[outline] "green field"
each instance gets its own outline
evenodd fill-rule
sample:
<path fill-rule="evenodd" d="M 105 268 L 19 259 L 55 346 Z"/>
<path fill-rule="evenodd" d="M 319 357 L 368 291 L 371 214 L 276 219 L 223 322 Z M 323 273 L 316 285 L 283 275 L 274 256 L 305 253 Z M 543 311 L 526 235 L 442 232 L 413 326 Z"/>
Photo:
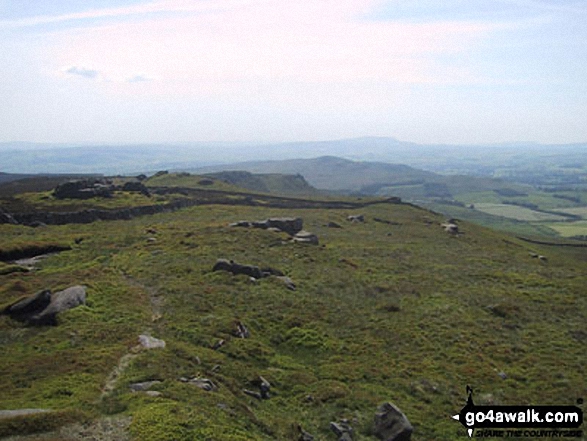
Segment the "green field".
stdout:
<path fill-rule="evenodd" d="M 486 203 L 476 203 L 474 205 L 475 209 L 495 216 L 500 216 L 522 221 L 532 222 L 553 221 L 562 221 L 566 219 L 564 216 L 541 212 L 524 207 L 506 204 Z"/>
<path fill-rule="evenodd" d="M 568 208 L 560 210 L 561 212 L 570 214 L 580 216 L 584 219 L 587 219 L 587 207 L 576 207 L 574 208 Z"/>
<path fill-rule="evenodd" d="M 549 224 L 548 226 L 559 233 L 562 237 L 583 236 L 587 236 L 587 221 L 577 221 L 566 223 L 560 222 Z"/>

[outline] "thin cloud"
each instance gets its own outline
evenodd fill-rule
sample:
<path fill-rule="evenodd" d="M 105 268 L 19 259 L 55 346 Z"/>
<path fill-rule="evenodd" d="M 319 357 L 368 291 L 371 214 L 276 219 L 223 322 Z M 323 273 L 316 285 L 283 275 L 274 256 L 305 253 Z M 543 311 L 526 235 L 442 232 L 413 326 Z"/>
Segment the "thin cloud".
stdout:
<path fill-rule="evenodd" d="M 90 69 L 82 68 L 75 66 L 73 66 L 64 71 L 68 74 L 80 76 L 92 79 L 97 77 L 98 76 L 98 72 L 99 71 Z"/>
<path fill-rule="evenodd" d="M 10 20 L 0 20 L 0 28 L 5 27 L 12 28 L 27 27 L 64 22 L 73 22 L 82 20 L 106 18 L 116 18 L 157 13 L 177 13 L 198 12 L 213 11 L 226 8 L 235 3 L 238 0 L 230 0 L 224 3 L 222 8 L 218 7 L 217 5 L 213 6 L 211 2 L 196 2 L 188 0 L 163 0 L 161 1 L 150 2 L 127 7 L 95 9 L 87 11 L 67 14 L 55 15 L 46 15 Z"/>
<path fill-rule="evenodd" d="M 142 75 L 137 75 L 127 79 L 127 82 L 131 83 L 146 82 L 151 81 L 151 79 Z"/>

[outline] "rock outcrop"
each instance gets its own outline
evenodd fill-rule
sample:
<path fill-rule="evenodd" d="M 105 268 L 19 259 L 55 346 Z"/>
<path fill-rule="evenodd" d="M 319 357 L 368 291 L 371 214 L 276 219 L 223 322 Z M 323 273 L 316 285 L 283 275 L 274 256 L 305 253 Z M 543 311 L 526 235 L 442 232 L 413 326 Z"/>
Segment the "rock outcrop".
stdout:
<path fill-rule="evenodd" d="M 140 182 L 134 181 L 130 181 L 125 183 L 122 187 L 122 191 L 133 192 L 138 192 L 146 196 L 150 196 L 150 192 L 146 186 Z"/>
<path fill-rule="evenodd" d="M 43 290 L 30 297 L 20 300 L 4 309 L 3 313 L 16 320 L 23 321 L 30 325 L 57 325 L 57 314 L 86 303 L 86 291 L 84 286 L 78 285 L 52 294 L 50 290 Z"/>
<path fill-rule="evenodd" d="M 112 193 L 114 188 L 110 181 L 102 180 L 80 180 L 76 181 L 72 181 L 61 184 L 56 187 L 53 192 L 54 197 L 61 199 L 89 199 L 95 197 L 101 197 L 108 198 L 112 197 Z"/>
<path fill-rule="evenodd" d="M 303 220 L 300 218 L 285 217 L 281 218 L 270 218 L 259 221 L 240 221 L 230 224 L 230 226 L 237 227 L 251 227 L 265 229 L 274 229 L 285 232 L 292 236 L 299 232 L 303 229 Z"/>
<path fill-rule="evenodd" d="M 391 403 L 387 402 L 379 407 L 375 416 L 374 427 L 373 433 L 380 439 L 384 441 L 410 441 L 413 428 L 408 419 L 398 407 Z"/>

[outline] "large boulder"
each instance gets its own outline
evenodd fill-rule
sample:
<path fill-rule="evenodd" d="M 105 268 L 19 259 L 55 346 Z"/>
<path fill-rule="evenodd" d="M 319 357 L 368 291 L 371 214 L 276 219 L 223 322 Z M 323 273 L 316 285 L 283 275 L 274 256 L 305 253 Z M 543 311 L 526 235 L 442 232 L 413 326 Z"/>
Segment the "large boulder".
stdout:
<path fill-rule="evenodd" d="M 410 441 L 413 430 L 413 427 L 407 418 L 399 408 L 392 403 L 386 402 L 379 407 L 375 416 L 374 427 L 374 434 L 380 439 L 384 441 Z"/>
<path fill-rule="evenodd" d="M 269 228 L 276 228 L 289 234 L 294 235 L 299 232 L 303 229 L 303 220 L 300 218 L 270 218 L 266 221 Z"/>
<path fill-rule="evenodd" d="M 85 287 L 77 285 L 52 294 L 50 290 L 43 290 L 30 297 L 20 300 L 4 309 L 3 313 L 16 320 L 22 321 L 32 325 L 57 325 L 56 317 L 59 313 L 86 303 L 86 294 Z"/>
<path fill-rule="evenodd" d="M 30 324 L 41 325 L 57 325 L 56 318 L 58 313 L 77 307 L 86 303 L 86 291 L 84 286 L 77 285 L 55 293 L 51 296 L 51 300 L 48 306 L 40 312 L 32 317 L 28 320 Z"/>
<path fill-rule="evenodd" d="M 48 307 L 51 301 L 51 290 L 43 290 L 29 297 L 20 300 L 10 305 L 3 310 L 3 314 L 5 314 L 16 320 L 23 321 L 28 321 L 33 316 L 41 312 Z"/>

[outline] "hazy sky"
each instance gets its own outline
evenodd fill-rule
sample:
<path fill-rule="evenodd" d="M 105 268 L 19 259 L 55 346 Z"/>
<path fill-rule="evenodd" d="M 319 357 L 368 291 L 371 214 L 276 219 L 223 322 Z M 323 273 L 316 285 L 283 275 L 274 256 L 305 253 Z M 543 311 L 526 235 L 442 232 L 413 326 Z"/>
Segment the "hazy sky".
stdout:
<path fill-rule="evenodd" d="M 587 2 L 559 0 L 225 0 L 0 0 L 0 141 L 142 143 L 146 142 L 318 140 L 365 136 L 392 136 L 402 140 L 426 143 L 490 143 L 510 141 L 557 143 L 587 142 Z"/>

